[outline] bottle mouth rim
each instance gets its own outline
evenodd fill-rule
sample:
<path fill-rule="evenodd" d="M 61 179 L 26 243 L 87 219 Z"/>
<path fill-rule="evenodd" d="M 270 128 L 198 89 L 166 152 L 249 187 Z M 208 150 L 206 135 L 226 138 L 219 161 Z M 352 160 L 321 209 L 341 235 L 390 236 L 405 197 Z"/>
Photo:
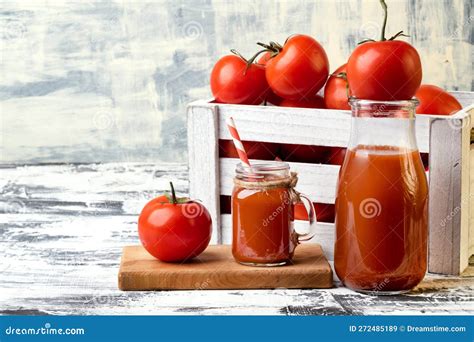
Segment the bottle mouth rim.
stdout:
<path fill-rule="evenodd" d="M 246 165 L 241 162 L 238 163 L 235 170 L 237 174 L 245 174 L 262 175 L 266 175 L 281 171 L 287 171 L 291 168 L 287 162 L 279 161 L 259 161 L 257 162 L 252 162 L 250 169 L 247 165 Z"/>
<path fill-rule="evenodd" d="M 396 101 L 377 100 L 361 99 L 354 97 L 350 97 L 349 100 L 350 106 L 358 108 L 368 106 L 382 106 L 384 105 L 390 107 L 395 107 L 416 108 L 419 104 L 419 99 L 414 98 L 407 100 L 394 100 Z"/>

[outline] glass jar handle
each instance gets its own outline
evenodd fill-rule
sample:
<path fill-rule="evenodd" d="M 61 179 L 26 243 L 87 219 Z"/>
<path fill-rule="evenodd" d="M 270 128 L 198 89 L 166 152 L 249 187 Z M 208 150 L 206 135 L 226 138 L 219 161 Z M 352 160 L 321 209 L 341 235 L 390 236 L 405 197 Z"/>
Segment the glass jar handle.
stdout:
<path fill-rule="evenodd" d="M 299 193 L 298 192 L 298 196 L 299 198 L 298 203 L 303 203 L 304 206 L 308 215 L 309 223 L 309 228 L 307 233 L 303 233 L 303 234 L 296 232 L 298 240 L 299 243 L 310 240 L 310 239 L 314 237 L 316 233 L 316 229 L 317 221 L 315 209 L 312 202 L 309 198 L 309 197 L 303 194 Z"/>

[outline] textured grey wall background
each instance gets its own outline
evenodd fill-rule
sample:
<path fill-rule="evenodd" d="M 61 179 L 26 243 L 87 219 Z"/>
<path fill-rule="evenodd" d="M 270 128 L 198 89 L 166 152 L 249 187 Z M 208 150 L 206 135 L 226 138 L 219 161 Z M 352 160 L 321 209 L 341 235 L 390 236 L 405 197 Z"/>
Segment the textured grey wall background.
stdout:
<path fill-rule="evenodd" d="M 248 56 L 256 50 L 255 41 L 283 40 L 292 33 L 309 33 L 323 44 L 330 58 L 332 70 L 344 62 L 358 41 L 366 37 L 378 37 L 382 13 L 377 0 L 317 1 L 210 1 L 193 1 L 115 2 L 0 1 L 0 65 L 1 163 L 141 161 L 185 161 L 186 154 L 185 105 L 192 100 L 209 97 L 208 77 L 214 61 L 232 47 Z M 388 1 L 390 13 L 388 35 L 402 29 L 412 36 L 408 40 L 418 48 L 422 58 L 425 83 L 434 83 L 449 89 L 472 90 L 472 0 L 441 1 L 433 0 Z"/>

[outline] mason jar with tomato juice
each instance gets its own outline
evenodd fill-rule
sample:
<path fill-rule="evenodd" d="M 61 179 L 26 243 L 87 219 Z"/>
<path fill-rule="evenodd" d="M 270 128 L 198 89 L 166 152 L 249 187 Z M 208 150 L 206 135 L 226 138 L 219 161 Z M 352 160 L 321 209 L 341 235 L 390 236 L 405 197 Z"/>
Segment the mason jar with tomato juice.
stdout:
<path fill-rule="evenodd" d="M 296 173 L 291 172 L 288 163 L 270 161 L 266 162 L 253 163 L 251 169 L 241 163 L 237 165 L 232 196 L 232 219 L 233 231 L 232 252 L 235 260 L 242 264 L 252 266 L 277 266 L 284 265 L 290 262 L 293 256 L 295 248 L 299 242 L 311 239 L 314 235 L 316 220 L 315 212 L 312 203 L 306 196 L 301 194 L 294 189 L 297 182 L 297 177 Z M 307 210 L 309 219 L 309 229 L 307 233 L 297 233 L 294 228 L 294 203 L 303 202 Z"/>
<path fill-rule="evenodd" d="M 385 102 L 351 99 L 352 123 L 351 136 L 344 162 L 340 171 L 336 199 L 336 216 L 335 271 L 344 285 L 357 291 L 375 294 L 396 294 L 408 291 L 417 285 L 424 277 L 427 265 L 428 205 L 428 185 L 422 161 L 417 147 L 415 133 L 415 110 L 417 100 Z"/>

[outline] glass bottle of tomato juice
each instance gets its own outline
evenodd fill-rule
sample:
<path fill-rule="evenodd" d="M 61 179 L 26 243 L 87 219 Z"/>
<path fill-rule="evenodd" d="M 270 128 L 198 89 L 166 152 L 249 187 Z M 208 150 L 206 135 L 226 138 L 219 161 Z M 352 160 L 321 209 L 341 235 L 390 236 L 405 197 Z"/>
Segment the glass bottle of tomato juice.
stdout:
<path fill-rule="evenodd" d="M 336 218 L 335 269 L 338 276 L 345 286 L 357 291 L 375 294 L 396 294 L 408 291 L 417 285 L 424 277 L 427 265 L 428 205 L 428 184 L 415 137 L 415 116 L 416 100 L 384 102 L 352 99 L 352 124 L 350 141 L 343 165 L 340 171 L 336 199 Z"/>

